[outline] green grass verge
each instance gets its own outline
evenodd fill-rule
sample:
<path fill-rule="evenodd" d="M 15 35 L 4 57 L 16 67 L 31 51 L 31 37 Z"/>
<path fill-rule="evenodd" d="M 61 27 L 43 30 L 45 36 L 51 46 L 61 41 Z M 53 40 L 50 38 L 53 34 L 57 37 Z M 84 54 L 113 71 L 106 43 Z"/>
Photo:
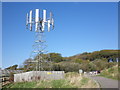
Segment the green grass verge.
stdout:
<path fill-rule="evenodd" d="M 117 65 L 108 69 L 103 70 L 100 74 L 100 75 L 97 76 L 102 76 L 108 78 L 116 80 L 120 80 L 119 75 L 120 67 L 119 69 Z"/>
<path fill-rule="evenodd" d="M 70 85 L 68 80 L 64 80 L 62 79 L 60 80 L 44 81 L 34 82 L 28 82 L 14 83 L 10 84 L 3 87 L 4 88 L 74 88 L 76 87 L 71 84 Z"/>

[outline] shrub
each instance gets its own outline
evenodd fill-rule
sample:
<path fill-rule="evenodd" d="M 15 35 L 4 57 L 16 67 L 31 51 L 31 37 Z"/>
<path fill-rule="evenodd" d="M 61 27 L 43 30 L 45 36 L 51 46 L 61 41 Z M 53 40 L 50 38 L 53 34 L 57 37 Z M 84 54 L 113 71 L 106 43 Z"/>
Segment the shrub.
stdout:
<path fill-rule="evenodd" d="M 10 76 L 9 80 L 10 82 L 14 82 L 14 73 L 10 72 Z"/>

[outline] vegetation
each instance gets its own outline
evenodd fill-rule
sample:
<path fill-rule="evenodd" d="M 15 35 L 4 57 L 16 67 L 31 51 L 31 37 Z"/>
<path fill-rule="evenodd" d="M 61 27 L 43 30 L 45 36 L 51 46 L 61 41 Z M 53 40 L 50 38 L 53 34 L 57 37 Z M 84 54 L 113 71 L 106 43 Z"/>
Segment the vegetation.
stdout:
<path fill-rule="evenodd" d="M 99 86 L 97 86 L 97 83 L 90 79 L 83 76 L 81 76 L 77 73 L 68 73 L 65 75 L 65 79 L 55 80 L 46 80 L 34 82 L 28 82 L 14 83 L 10 84 L 5 86 L 4 88 L 99 88 Z"/>
<path fill-rule="evenodd" d="M 12 82 L 14 82 L 14 73 L 11 72 L 10 75 L 9 81 Z"/>
<path fill-rule="evenodd" d="M 77 59 L 88 60 L 93 61 L 97 59 L 101 59 L 106 58 L 106 59 L 113 58 L 115 60 L 117 57 L 118 59 L 118 50 L 102 50 L 100 51 L 96 51 L 91 53 L 87 53 L 87 52 L 77 55 L 75 55 L 68 58 L 72 60 L 73 59 Z"/>
<path fill-rule="evenodd" d="M 101 76 L 113 79 L 120 80 L 120 74 L 119 76 L 120 66 L 119 68 L 117 64 L 116 66 L 114 66 L 108 69 L 103 70 L 100 75 Z"/>
<path fill-rule="evenodd" d="M 107 69 L 114 66 L 118 64 L 116 61 L 116 58 L 118 58 L 118 50 L 103 50 L 99 51 L 96 51 L 91 53 L 85 52 L 81 54 L 76 55 L 69 57 L 62 57 L 61 54 L 57 53 L 53 53 L 43 54 L 43 60 L 47 60 L 47 62 L 42 64 L 43 69 L 47 71 L 53 70 L 56 71 L 62 71 L 64 70 L 66 72 L 78 72 L 79 69 L 83 69 L 83 71 L 92 71 L 97 70 L 101 71 L 102 70 Z M 9 69 L 13 69 L 13 70 L 17 69 L 27 71 L 30 71 L 36 68 L 35 67 L 36 64 L 33 62 L 31 61 L 35 61 L 40 55 L 38 55 L 33 59 L 30 58 L 24 61 L 22 66 L 18 68 L 17 67 L 17 65 L 13 65 L 13 66 L 6 68 Z M 109 59 L 113 59 L 114 62 L 108 62 Z"/>
<path fill-rule="evenodd" d="M 66 74 L 65 79 L 58 80 L 54 80 L 46 81 L 47 80 L 34 82 L 29 82 L 13 83 L 6 86 L 4 87 L 7 88 L 94 88 L 98 87 L 96 83 L 92 80 L 83 76 L 80 76 L 80 75 L 76 73 L 81 69 L 86 72 L 98 70 L 102 72 L 101 73 L 100 75 L 108 78 L 117 79 L 118 79 L 118 76 L 120 80 L 120 77 L 118 73 L 118 70 L 120 71 L 120 68 L 118 69 L 118 62 L 116 62 L 116 58 L 118 58 L 118 50 L 103 50 L 99 51 L 96 51 L 91 53 L 85 52 L 81 54 L 76 55 L 69 57 L 62 57 L 61 54 L 57 53 L 55 53 L 43 54 L 43 60 L 46 60 L 47 62 L 42 64 L 44 70 L 49 71 L 51 70 L 56 71 L 65 71 Z M 30 71 L 34 69 L 36 64 L 32 61 L 35 61 L 41 55 L 38 55 L 33 59 L 30 58 L 24 61 L 22 66 L 18 68 L 17 69 L 18 65 L 14 65 L 7 68 L 5 69 L 19 70 Z M 12 72 L 10 77 L 11 77 L 10 81 L 12 82 L 13 80 L 13 76 Z M 108 62 L 109 59 L 113 59 L 113 62 Z"/>
<path fill-rule="evenodd" d="M 12 66 L 11 66 L 5 69 L 7 69 L 16 70 L 18 66 L 19 65 L 14 65 Z"/>

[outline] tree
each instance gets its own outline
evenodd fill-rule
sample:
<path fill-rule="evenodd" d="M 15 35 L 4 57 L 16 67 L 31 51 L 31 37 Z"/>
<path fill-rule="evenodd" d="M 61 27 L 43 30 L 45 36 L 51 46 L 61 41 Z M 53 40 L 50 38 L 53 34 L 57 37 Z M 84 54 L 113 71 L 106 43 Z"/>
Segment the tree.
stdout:
<path fill-rule="evenodd" d="M 14 82 L 14 73 L 10 72 L 9 82 L 10 80 L 10 82 Z"/>
<path fill-rule="evenodd" d="M 17 70 L 18 65 L 15 65 L 11 66 L 5 69 Z"/>
<path fill-rule="evenodd" d="M 53 62 L 56 62 L 57 63 L 62 61 L 63 59 L 61 55 L 62 54 L 56 53 L 49 53 L 50 57 L 49 59 Z"/>
<path fill-rule="evenodd" d="M 29 71 L 33 70 L 35 66 L 35 62 L 33 62 L 34 60 L 30 58 L 26 59 L 23 63 L 24 68 L 23 66 L 24 70 L 25 71 Z"/>
<path fill-rule="evenodd" d="M 60 66 L 60 70 L 67 72 L 78 72 L 80 68 L 80 64 L 79 63 L 69 62 L 64 62 L 66 63 L 62 62 L 58 65 Z"/>

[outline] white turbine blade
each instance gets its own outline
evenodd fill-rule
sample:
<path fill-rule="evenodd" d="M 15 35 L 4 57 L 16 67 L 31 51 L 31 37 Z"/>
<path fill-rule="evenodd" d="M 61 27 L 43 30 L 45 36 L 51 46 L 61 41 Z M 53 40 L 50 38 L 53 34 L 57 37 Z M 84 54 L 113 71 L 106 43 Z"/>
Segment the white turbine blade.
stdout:
<path fill-rule="evenodd" d="M 48 33 L 50 30 L 50 20 L 48 20 Z"/>
<path fill-rule="evenodd" d="M 38 31 L 38 27 L 39 19 L 39 9 L 36 9 L 36 11 L 35 22 L 36 26 L 35 27 L 35 31 Z"/>
<path fill-rule="evenodd" d="M 39 9 L 36 9 L 36 14 L 35 21 L 38 22 L 39 22 Z"/>
<path fill-rule="evenodd" d="M 42 21 L 42 31 L 44 31 L 45 25 L 44 21 Z"/>
<path fill-rule="evenodd" d="M 32 32 L 32 24 L 30 24 L 30 29 Z"/>
<path fill-rule="evenodd" d="M 50 12 L 50 24 L 52 25 L 52 29 L 54 29 L 54 21 L 52 12 Z"/>
<path fill-rule="evenodd" d="M 28 25 L 28 14 L 27 12 L 26 19 L 26 25 Z"/>
<path fill-rule="evenodd" d="M 32 9 L 30 12 L 29 20 L 30 26 L 30 30 L 32 30 Z"/>
<path fill-rule="evenodd" d="M 52 26 L 52 29 L 54 29 L 54 19 L 52 17 L 52 24 L 51 22 Z"/>
<path fill-rule="evenodd" d="M 35 30 L 37 33 L 38 29 L 38 23 L 35 23 Z"/>
<path fill-rule="evenodd" d="M 46 22 L 46 10 L 43 10 L 43 21 Z"/>
<path fill-rule="evenodd" d="M 26 19 L 26 27 L 28 30 L 28 26 L 29 20 L 28 13 L 27 12 Z"/>
<path fill-rule="evenodd" d="M 50 24 L 52 21 L 52 12 L 50 12 Z"/>
<path fill-rule="evenodd" d="M 29 23 L 32 23 L 32 11 L 31 9 L 29 19 Z"/>

